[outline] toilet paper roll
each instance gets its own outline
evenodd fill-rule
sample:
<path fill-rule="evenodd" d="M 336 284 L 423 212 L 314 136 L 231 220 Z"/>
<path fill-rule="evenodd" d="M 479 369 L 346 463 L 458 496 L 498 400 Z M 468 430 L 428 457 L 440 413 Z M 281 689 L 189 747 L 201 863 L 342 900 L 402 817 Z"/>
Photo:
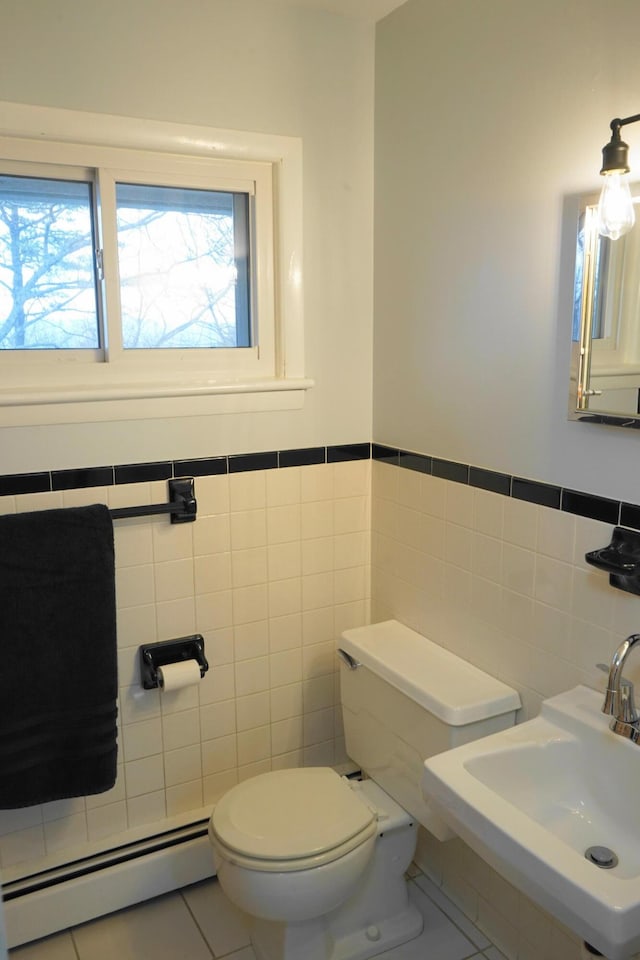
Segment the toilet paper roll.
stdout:
<path fill-rule="evenodd" d="M 201 679 L 200 666 L 196 660 L 191 659 L 170 664 L 159 667 L 157 672 L 159 685 L 162 691 L 167 692 L 181 689 L 198 683 Z"/>

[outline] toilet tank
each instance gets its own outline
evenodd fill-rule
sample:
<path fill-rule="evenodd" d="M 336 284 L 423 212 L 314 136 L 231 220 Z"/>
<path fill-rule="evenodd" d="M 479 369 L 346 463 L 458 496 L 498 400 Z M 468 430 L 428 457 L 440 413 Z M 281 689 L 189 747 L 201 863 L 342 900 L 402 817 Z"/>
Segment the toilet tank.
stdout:
<path fill-rule="evenodd" d="M 454 835 L 429 806 L 421 792 L 421 780 L 424 760 L 446 750 L 512 726 L 521 703 L 516 691 L 397 621 L 388 621 L 344 631 L 339 644 L 341 695 L 347 754 L 360 768 L 438 838 L 444 840 Z"/>

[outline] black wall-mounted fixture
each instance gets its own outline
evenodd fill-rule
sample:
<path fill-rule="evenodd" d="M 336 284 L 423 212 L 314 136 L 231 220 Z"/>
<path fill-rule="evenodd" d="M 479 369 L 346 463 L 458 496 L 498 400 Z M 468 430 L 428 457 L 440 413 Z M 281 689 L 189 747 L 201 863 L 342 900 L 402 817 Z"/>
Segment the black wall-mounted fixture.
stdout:
<path fill-rule="evenodd" d="M 599 231 L 601 235 L 614 240 L 624 235 L 633 227 L 635 220 L 634 206 L 626 176 L 630 170 L 628 159 L 628 144 L 621 139 L 621 127 L 640 121 L 640 113 L 624 118 L 616 118 L 611 121 L 610 126 L 612 132 L 610 140 L 602 150 L 603 161 L 600 173 L 605 177 L 605 181 L 599 203 Z"/>
<path fill-rule="evenodd" d="M 197 514 L 197 502 L 195 496 L 194 479 L 190 477 L 168 479 L 168 493 L 169 499 L 166 503 L 111 509 L 111 515 L 113 519 L 121 519 L 162 514 L 169 514 L 171 523 L 195 522 Z"/>
<path fill-rule="evenodd" d="M 640 531 L 619 527 L 614 528 L 611 544 L 606 547 L 586 553 L 585 560 L 590 564 L 604 571 L 609 573 L 609 582 L 613 586 L 628 592 L 640 595 Z"/>
<path fill-rule="evenodd" d="M 170 640 L 145 644 L 140 647 L 140 654 L 141 676 L 143 688 L 149 690 L 159 687 L 158 668 L 171 664 L 189 660 L 194 660 L 199 663 L 201 679 L 210 668 L 205 656 L 204 640 L 202 635 L 197 634 Z"/>

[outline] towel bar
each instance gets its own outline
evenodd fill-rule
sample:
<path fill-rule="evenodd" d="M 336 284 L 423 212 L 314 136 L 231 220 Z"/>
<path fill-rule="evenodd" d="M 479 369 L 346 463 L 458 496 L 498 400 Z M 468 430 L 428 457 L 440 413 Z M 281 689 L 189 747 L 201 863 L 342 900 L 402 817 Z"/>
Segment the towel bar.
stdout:
<path fill-rule="evenodd" d="M 169 502 L 149 505 L 110 509 L 112 519 L 121 519 L 169 513 L 171 523 L 195 522 L 197 511 L 197 503 L 195 495 L 193 478 L 176 478 L 168 480 Z"/>

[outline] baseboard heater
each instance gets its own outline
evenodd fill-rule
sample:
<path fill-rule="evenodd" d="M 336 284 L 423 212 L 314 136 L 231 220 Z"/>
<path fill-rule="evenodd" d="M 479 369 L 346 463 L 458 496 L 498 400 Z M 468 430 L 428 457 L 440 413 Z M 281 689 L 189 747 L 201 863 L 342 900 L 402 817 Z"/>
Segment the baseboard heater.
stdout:
<path fill-rule="evenodd" d="M 200 820 L 191 824 L 147 837 L 137 842 L 124 844 L 90 857 L 83 858 L 6 883 L 2 889 L 9 949 L 204 879 L 214 874 L 212 853 L 207 834 L 208 820 Z"/>

